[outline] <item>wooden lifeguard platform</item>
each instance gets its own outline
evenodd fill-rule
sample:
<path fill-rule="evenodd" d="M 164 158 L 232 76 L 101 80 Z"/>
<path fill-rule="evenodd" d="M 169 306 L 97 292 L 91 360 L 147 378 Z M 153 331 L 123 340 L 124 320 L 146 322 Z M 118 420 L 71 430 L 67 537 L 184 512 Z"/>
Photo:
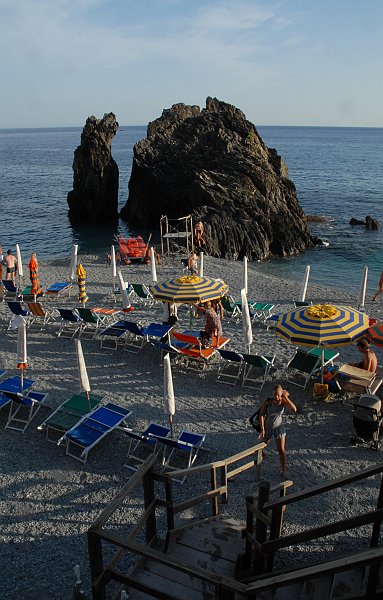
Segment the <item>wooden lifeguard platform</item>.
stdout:
<path fill-rule="evenodd" d="M 285 481 L 273 487 L 267 482 L 260 482 L 258 495 L 246 497 L 246 522 L 241 522 L 219 512 L 219 504 L 227 503 L 229 480 L 254 467 L 259 472 L 263 443 L 231 457 L 188 469 L 187 478 L 197 477 L 198 485 L 189 484 L 189 497 L 179 501 L 174 479 L 185 475 L 185 470 L 160 473 L 157 454 L 151 455 L 89 529 L 88 540 L 94 600 L 120 600 L 123 596 L 133 600 L 157 598 L 164 600 L 291 600 L 362 599 L 383 598 L 382 566 L 383 562 L 383 548 L 379 546 L 381 522 L 383 518 L 383 486 L 381 482 L 376 510 L 289 535 L 282 536 L 282 520 L 289 505 L 367 478 L 383 474 L 383 463 L 302 491 L 286 494 L 293 482 Z M 301 568 L 298 554 L 296 564 L 283 571 L 274 569 L 278 550 L 357 528 L 366 525 L 372 525 L 369 549 Z M 137 486 L 142 486 L 143 509 L 133 523 L 127 524 L 121 516 L 125 514 L 126 502 L 137 508 Z M 200 488 L 204 474 L 210 482 L 205 492 L 191 496 Z M 211 505 L 211 516 L 201 516 L 198 509 Z"/>

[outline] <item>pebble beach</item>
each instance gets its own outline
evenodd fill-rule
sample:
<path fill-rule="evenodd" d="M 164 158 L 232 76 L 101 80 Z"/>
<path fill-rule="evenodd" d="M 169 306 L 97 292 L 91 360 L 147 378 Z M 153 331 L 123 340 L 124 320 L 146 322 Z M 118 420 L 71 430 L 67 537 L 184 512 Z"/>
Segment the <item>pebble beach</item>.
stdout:
<path fill-rule="evenodd" d="M 28 376 L 36 381 L 35 389 L 50 392 L 45 403 L 24 434 L 4 428 L 7 418 L 7 409 L 0 411 L 1 484 L 0 488 L 1 520 L 0 562 L 2 567 L 1 597 L 8 600 L 70 600 L 73 566 L 79 565 L 86 597 L 91 597 L 86 531 L 132 474 L 124 466 L 128 445 L 127 435 L 116 430 L 91 451 L 85 465 L 66 455 L 64 447 L 47 442 L 39 426 L 55 408 L 80 389 L 74 340 L 57 336 L 60 319 L 41 330 L 33 326 L 27 330 Z M 240 386 L 222 385 L 216 382 L 217 367 L 215 362 L 204 371 L 191 370 L 181 365 L 172 368 L 176 408 L 174 423 L 175 435 L 184 429 L 206 434 L 205 451 L 198 456 L 198 464 L 228 457 L 256 444 L 257 436 L 247 420 L 278 382 L 288 389 L 298 411 L 296 415 L 286 416 L 288 475 L 294 492 L 381 462 L 381 452 L 349 445 L 352 434 L 352 401 L 339 397 L 327 402 L 313 401 L 311 383 L 306 390 L 286 382 L 285 367 L 295 349 L 258 321 L 253 324 L 252 354 L 275 354 L 275 366 L 261 394 Z M 133 411 L 128 423 L 133 430 L 142 431 L 152 421 L 161 423 L 166 420 L 163 407 L 163 369 L 159 350 L 148 344 L 137 354 L 101 348 L 99 340 L 84 340 L 82 346 L 92 391 Z M 294 504 L 286 510 L 284 528 L 286 534 L 347 517 L 375 507 L 380 480 L 376 477 L 307 501 L 304 506 Z M 248 267 L 248 299 L 274 303 L 276 313 L 288 310 L 299 297 L 301 284 L 291 280 L 259 273 L 256 264 Z M 79 255 L 79 260 L 86 269 L 86 290 L 89 297 L 88 307 L 120 307 L 112 292 L 112 269 L 105 264 L 105 255 Z M 309 561 L 368 547 L 368 527 L 349 534 L 340 534 L 301 548 L 301 562 Z M 207 256 L 204 262 L 204 275 L 223 279 L 229 286 L 231 295 L 239 301 L 242 284 L 242 263 L 214 259 Z M 258 489 L 253 471 L 248 471 L 233 481 L 229 489 L 229 502 L 222 510 L 240 521 L 245 519 L 245 497 Z M 7 328 L 12 315 L 4 301 L 0 306 L 1 332 L 0 369 L 6 369 L 9 376 L 16 374 L 17 333 Z M 357 307 L 357 297 L 342 289 L 342 281 L 333 278 L 333 288 L 308 285 L 307 298 L 316 303 L 326 302 Z M 39 262 L 39 280 L 44 290 L 54 282 L 69 280 L 69 258 Z M 245 351 L 242 324 L 224 316 L 222 333 L 230 338 L 229 349 Z M 262 465 L 260 477 L 273 483 L 279 482 L 279 460 L 272 440 Z M 145 324 L 160 322 L 161 302 L 149 308 L 134 302 L 135 309 L 127 318 Z M 143 265 L 122 265 L 124 281 L 151 284 L 150 268 Z M 157 272 L 159 282 L 182 274 L 180 259 L 165 259 Z M 370 302 L 376 286 L 375 280 L 368 287 L 366 309 L 370 317 L 383 321 L 383 301 Z M 76 307 L 78 290 L 75 284 L 70 298 L 44 302 L 48 306 Z M 134 501 L 118 516 L 122 524 L 136 522 L 137 509 Z M 340 348 L 339 364 L 359 359 L 355 346 Z M 189 327 L 189 308 L 180 306 L 178 327 L 181 331 Z M 294 558 L 288 548 L 280 557 L 280 566 L 288 566 Z M 190 490 L 185 483 L 178 492 L 186 497 Z M 200 317 L 192 328 L 201 330 L 203 322 Z M 378 359 L 382 362 L 382 349 L 376 348 Z M 30 283 L 26 272 L 23 284 Z"/>

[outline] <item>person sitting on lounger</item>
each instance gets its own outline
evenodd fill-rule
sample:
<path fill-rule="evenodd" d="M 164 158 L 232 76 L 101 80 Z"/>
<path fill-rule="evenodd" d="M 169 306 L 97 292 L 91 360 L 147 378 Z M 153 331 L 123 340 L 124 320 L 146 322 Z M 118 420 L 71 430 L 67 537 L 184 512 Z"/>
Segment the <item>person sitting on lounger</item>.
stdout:
<path fill-rule="evenodd" d="M 352 366 L 366 370 L 375 373 L 377 369 L 378 364 L 378 360 L 376 355 L 369 347 L 368 341 L 365 339 L 361 339 L 357 344 L 357 348 L 363 355 L 363 360 L 359 362 L 354 363 L 350 363 Z"/>

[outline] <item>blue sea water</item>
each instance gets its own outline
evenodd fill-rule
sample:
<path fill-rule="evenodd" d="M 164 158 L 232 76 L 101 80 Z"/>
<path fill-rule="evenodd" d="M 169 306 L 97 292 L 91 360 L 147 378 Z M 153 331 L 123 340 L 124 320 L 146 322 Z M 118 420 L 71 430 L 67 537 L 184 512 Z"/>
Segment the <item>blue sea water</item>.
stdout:
<path fill-rule="evenodd" d="M 258 264 L 256 268 L 263 272 L 301 280 L 306 266 L 311 265 L 311 282 L 326 285 L 336 282 L 340 287 L 355 290 L 359 285 L 364 265 L 369 265 L 371 281 L 377 281 L 383 266 L 383 230 L 382 207 L 383 181 L 383 128 L 283 127 L 259 126 L 258 130 L 267 145 L 274 148 L 284 157 L 289 169 L 289 176 L 296 185 L 299 201 L 306 214 L 327 216 L 328 221 L 311 225 L 312 232 L 330 243 L 327 248 L 315 248 L 295 257 Z M 70 223 L 67 212 L 67 194 L 72 188 L 73 175 L 72 166 L 74 151 L 79 144 L 82 128 L 50 128 L 46 129 L 16 129 L 0 130 L 0 190 L 1 226 L 0 241 L 4 249 L 13 248 L 19 243 L 26 260 L 31 251 L 36 251 L 41 259 L 68 256 L 73 243 L 79 243 L 81 253 L 107 251 L 116 233 L 128 234 L 126 223 L 120 221 L 119 226 L 75 226 Z M 113 142 L 112 152 L 120 171 L 119 206 L 123 206 L 127 199 L 134 144 L 146 136 L 146 127 L 123 127 L 119 130 Z M 350 217 L 364 218 L 368 213 L 382 222 L 382 229 L 368 232 L 362 227 L 350 227 Z"/>

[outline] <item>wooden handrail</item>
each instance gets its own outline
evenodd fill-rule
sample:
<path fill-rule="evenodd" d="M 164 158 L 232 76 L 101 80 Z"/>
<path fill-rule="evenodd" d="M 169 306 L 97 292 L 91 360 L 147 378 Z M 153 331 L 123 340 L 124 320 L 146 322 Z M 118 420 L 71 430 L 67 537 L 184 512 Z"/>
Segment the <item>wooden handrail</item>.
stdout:
<path fill-rule="evenodd" d="M 290 494 L 288 496 L 267 502 L 264 507 L 267 510 L 296 502 L 331 490 L 354 482 L 368 478 L 377 474 L 383 472 L 383 462 L 378 465 L 361 470 L 356 473 L 339 478 L 331 480 L 323 484 L 320 484 L 304 490 Z"/>
<path fill-rule="evenodd" d="M 305 531 L 264 542 L 262 545 L 262 551 L 267 552 L 274 552 L 278 549 L 309 541 L 337 533 L 366 525 L 372 523 L 381 522 L 383 519 L 383 509 L 379 509 L 367 513 L 331 523 L 326 525 L 306 530 Z"/>

